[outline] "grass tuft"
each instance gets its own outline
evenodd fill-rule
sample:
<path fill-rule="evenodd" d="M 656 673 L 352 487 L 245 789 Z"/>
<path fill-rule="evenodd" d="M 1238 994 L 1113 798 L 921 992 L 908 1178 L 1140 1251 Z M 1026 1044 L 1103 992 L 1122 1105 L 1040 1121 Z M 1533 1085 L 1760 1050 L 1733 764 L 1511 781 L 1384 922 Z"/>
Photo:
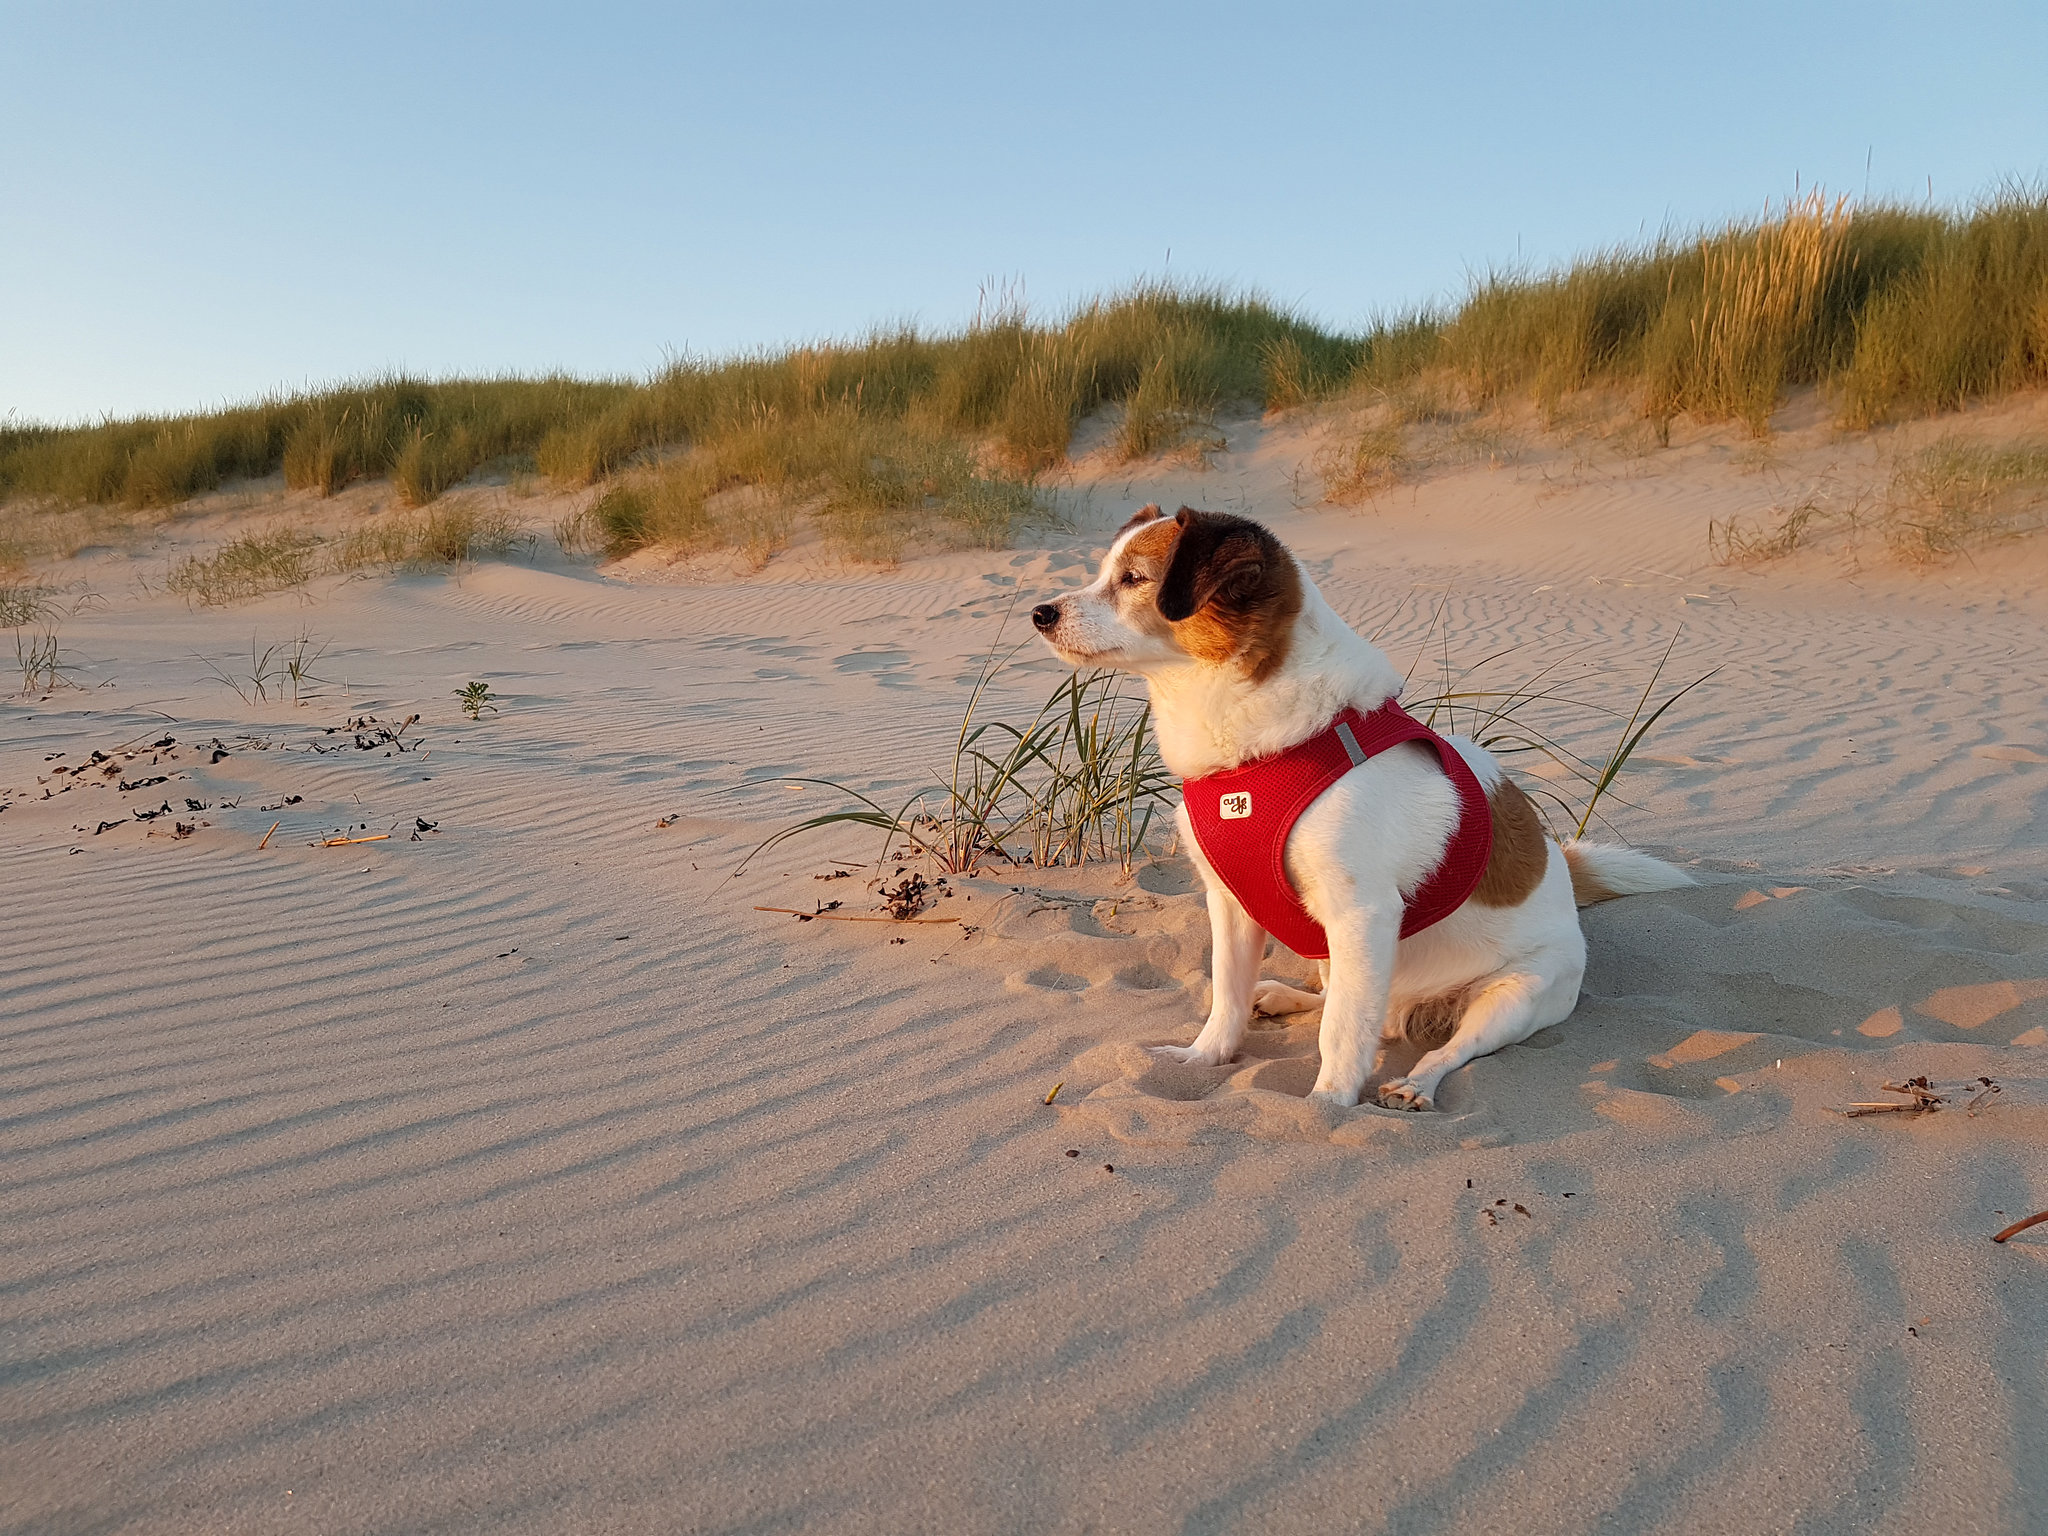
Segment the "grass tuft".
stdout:
<path fill-rule="evenodd" d="M 1155 815 L 1173 804 L 1174 779 L 1160 761 L 1141 684 L 1108 670 L 1074 674 L 1064 679 L 1024 724 L 977 718 L 990 683 L 1017 648 L 987 656 L 968 698 L 949 763 L 932 784 L 892 810 L 841 783 L 818 779 L 789 780 L 832 788 L 858 802 L 857 808 L 823 814 L 781 829 L 748 855 L 749 859 L 790 838 L 827 827 L 856 824 L 884 831 L 878 864 L 900 845 L 925 855 L 946 873 L 973 874 L 994 861 L 1043 867 L 1115 861 L 1126 875 L 1148 848 Z"/>
<path fill-rule="evenodd" d="M 431 568 L 505 556 L 520 538 L 518 526 L 502 511 L 464 499 L 417 510 L 386 514 L 333 540 L 281 526 L 237 536 L 209 554 L 186 556 L 171 567 L 165 589 L 205 606 L 219 606 L 305 585 L 317 575 L 352 572 L 370 568 Z"/>
<path fill-rule="evenodd" d="M 683 551 L 739 546 L 761 561 L 788 543 L 800 518 L 811 521 L 842 551 L 862 558 L 891 559 L 913 538 L 933 534 L 981 547 L 1000 548 L 1023 526 L 1051 517 L 1032 485 L 983 468 L 965 445 L 941 432 L 905 421 L 871 420 L 848 408 L 796 418 L 766 410 L 697 448 L 614 480 L 587 514 L 595 539 L 613 558 L 655 545 Z"/>
<path fill-rule="evenodd" d="M 414 511 L 385 514 L 329 542 L 323 550 L 323 568 L 344 573 L 370 567 L 421 568 L 461 564 L 482 558 L 503 558 L 519 538 L 518 526 L 503 512 L 468 499 L 460 499 Z"/>
<path fill-rule="evenodd" d="M 1644 740 L 1676 702 L 1717 675 L 1718 667 L 1671 691 L 1654 709 L 1649 704 L 1682 634 L 1682 627 L 1667 644 L 1628 714 L 1596 697 L 1611 682 L 1614 670 L 1610 664 L 1572 672 L 1580 650 L 1560 652 L 1525 680 L 1505 686 L 1479 686 L 1475 676 L 1512 653 L 1512 648 L 1455 671 L 1446 653 L 1434 691 L 1403 696 L 1404 707 L 1440 733 L 1463 733 L 1503 760 L 1529 754 L 1551 765 L 1540 785 L 1524 785 L 1556 836 L 1561 825 L 1580 838 L 1596 820 L 1606 822 L 1600 810 Z M 1566 744 L 1591 729 L 1611 728 L 1620 722 L 1613 744 L 1597 762 Z M 1448 593 L 1434 614 L 1416 659 L 1428 651 L 1448 600 Z"/>
<path fill-rule="evenodd" d="M 1333 502 L 1354 502 L 1367 499 L 1397 484 L 1411 465 L 1404 433 L 1398 421 L 1382 421 L 1334 442 L 1317 455 L 1316 468 L 1324 480 L 1324 495 Z"/>
<path fill-rule="evenodd" d="M 1948 434 L 1896 461 L 1881 493 L 1875 485 L 1844 490 L 1823 482 L 1767 518 L 1738 517 L 1709 525 L 1710 552 L 1723 563 L 1752 564 L 1783 558 L 1825 539 L 1837 539 L 1853 555 L 1865 531 L 1875 531 L 1890 555 L 1906 564 L 1927 565 L 1948 561 L 1982 546 L 2035 532 L 2048 522 L 2048 442 L 2033 439 L 1994 445 Z"/>
<path fill-rule="evenodd" d="M 44 622 L 55 612 L 58 589 L 47 585 L 29 582 L 0 583 L 0 628 L 11 629 Z"/>
<path fill-rule="evenodd" d="M 321 541 L 312 535 L 287 528 L 275 528 L 239 535 L 208 556 L 185 556 L 172 567 L 165 581 L 167 590 L 207 606 L 217 606 L 303 585 L 316 573 L 316 553 Z"/>
<path fill-rule="evenodd" d="M 15 645 L 18 669 L 22 679 L 22 694 L 47 693 L 66 681 L 64 674 L 68 669 L 61 662 L 61 649 L 55 627 L 47 627 L 39 634 L 30 634 L 22 629 L 15 630 Z"/>
<path fill-rule="evenodd" d="M 2048 513 L 2048 443 L 2032 442 L 1993 446 L 1946 436 L 1898 465 L 1893 475 L 1882 527 L 1887 546 L 1894 555 L 1914 564 L 1947 560 L 1971 548 L 2039 529 Z"/>

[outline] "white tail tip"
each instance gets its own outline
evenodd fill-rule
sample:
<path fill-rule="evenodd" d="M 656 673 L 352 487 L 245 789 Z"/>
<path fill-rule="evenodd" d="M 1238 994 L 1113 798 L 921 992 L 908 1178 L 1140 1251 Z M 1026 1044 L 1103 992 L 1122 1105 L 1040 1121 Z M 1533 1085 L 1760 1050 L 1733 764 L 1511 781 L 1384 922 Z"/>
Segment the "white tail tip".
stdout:
<path fill-rule="evenodd" d="M 1614 845 L 1571 841 L 1561 847 L 1570 871 L 1576 903 L 1582 907 L 1615 898 L 1684 887 L 1695 883 L 1691 876 L 1669 863 L 1633 849 Z"/>

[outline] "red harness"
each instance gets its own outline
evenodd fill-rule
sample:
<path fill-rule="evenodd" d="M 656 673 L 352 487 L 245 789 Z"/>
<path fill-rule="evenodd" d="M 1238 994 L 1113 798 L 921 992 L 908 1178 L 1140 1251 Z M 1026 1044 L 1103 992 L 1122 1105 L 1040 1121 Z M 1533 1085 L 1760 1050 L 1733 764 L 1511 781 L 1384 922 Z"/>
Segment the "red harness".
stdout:
<path fill-rule="evenodd" d="M 1349 771 L 1389 748 L 1405 741 L 1424 741 L 1434 748 L 1461 801 L 1460 822 L 1438 865 L 1406 899 L 1400 937 L 1406 938 L 1444 919 L 1465 902 L 1484 874 L 1493 841 L 1488 800 L 1470 766 L 1454 748 L 1390 699 L 1367 715 L 1348 707 L 1317 735 L 1275 754 L 1226 771 L 1183 781 L 1183 798 L 1200 845 L 1211 866 L 1257 923 L 1302 957 L 1323 960 L 1330 953 L 1324 929 L 1305 908 L 1287 875 L 1283 855 L 1290 831 L 1310 804 Z"/>

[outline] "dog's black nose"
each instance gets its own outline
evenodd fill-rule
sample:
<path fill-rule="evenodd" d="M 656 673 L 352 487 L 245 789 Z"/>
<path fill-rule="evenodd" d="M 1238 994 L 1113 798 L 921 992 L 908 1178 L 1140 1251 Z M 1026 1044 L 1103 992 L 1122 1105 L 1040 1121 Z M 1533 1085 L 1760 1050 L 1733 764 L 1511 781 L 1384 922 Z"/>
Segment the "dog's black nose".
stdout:
<path fill-rule="evenodd" d="M 1057 604 L 1040 604 L 1031 611 L 1031 620 L 1036 629 L 1043 633 L 1049 631 L 1059 623 L 1060 610 Z"/>

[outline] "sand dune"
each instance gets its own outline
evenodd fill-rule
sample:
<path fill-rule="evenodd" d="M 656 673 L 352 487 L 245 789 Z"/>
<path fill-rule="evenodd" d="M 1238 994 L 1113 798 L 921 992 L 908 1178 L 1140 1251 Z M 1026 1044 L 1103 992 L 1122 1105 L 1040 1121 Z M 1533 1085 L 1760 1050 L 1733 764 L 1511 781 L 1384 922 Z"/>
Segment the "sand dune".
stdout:
<path fill-rule="evenodd" d="M 1985 1240 L 2048 1193 L 2048 557 L 2030 546 L 1928 576 L 1815 555 L 1759 573 L 1708 564 L 1704 524 L 1779 494 L 1716 439 L 1646 466 L 1557 454 L 1439 474 L 1355 511 L 1299 504 L 1300 432 L 1244 423 L 1211 469 L 1081 467 L 1063 491 L 1081 526 L 1013 552 L 936 554 L 875 572 L 794 556 L 744 580 L 640 568 L 629 581 L 558 562 L 349 583 L 210 613 L 134 592 L 115 556 L 85 564 L 109 599 L 64 626 L 80 689 L 0 705 L 0 840 L 12 889 L 0 949 L 0 1530 L 12 1531 L 1879 1531 L 2048 1529 L 2048 1239 Z M 823 773 L 907 794 L 946 749 L 966 687 L 1012 600 L 1079 581 L 1106 526 L 1151 498 L 1249 510 L 1273 522 L 1339 608 L 1418 672 L 1514 647 L 1509 678 L 1570 649 L 1623 706 L 1682 622 L 1672 676 L 1722 669 L 1658 729 L 1612 810 L 1621 832 L 1694 869 L 1697 888 L 1589 910 L 1592 971 L 1572 1019 L 1447 1079 L 1438 1115 L 1312 1109 L 1313 1025 L 1274 1019 L 1214 1073 L 1158 1065 L 1141 1043 L 1190 1037 L 1206 988 L 1206 932 L 1186 862 L 1164 854 L 1126 885 L 1111 871 L 986 870 L 939 905 L 965 925 L 810 924 L 756 911 L 865 889 L 814 878 L 874 850 L 871 833 L 825 832 L 733 870 L 770 828 L 833 800 L 776 778 Z M 243 704 L 200 665 L 304 628 L 330 642 L 312 702 Z M 1911 1074 L 2003 1086 L 1979 1112 L 1844 1119 L 1838 1108 Z M 1036 661 L 1004 676 L 997 701 L 1037 701 L 1058 671 Z M 450 694 L 488 680 L 502 712 L 472 725 Z M 1844 451 L 1794 435 L 1783 475 Z M 418 716 L 396 746 L 347 720 Z"/>

